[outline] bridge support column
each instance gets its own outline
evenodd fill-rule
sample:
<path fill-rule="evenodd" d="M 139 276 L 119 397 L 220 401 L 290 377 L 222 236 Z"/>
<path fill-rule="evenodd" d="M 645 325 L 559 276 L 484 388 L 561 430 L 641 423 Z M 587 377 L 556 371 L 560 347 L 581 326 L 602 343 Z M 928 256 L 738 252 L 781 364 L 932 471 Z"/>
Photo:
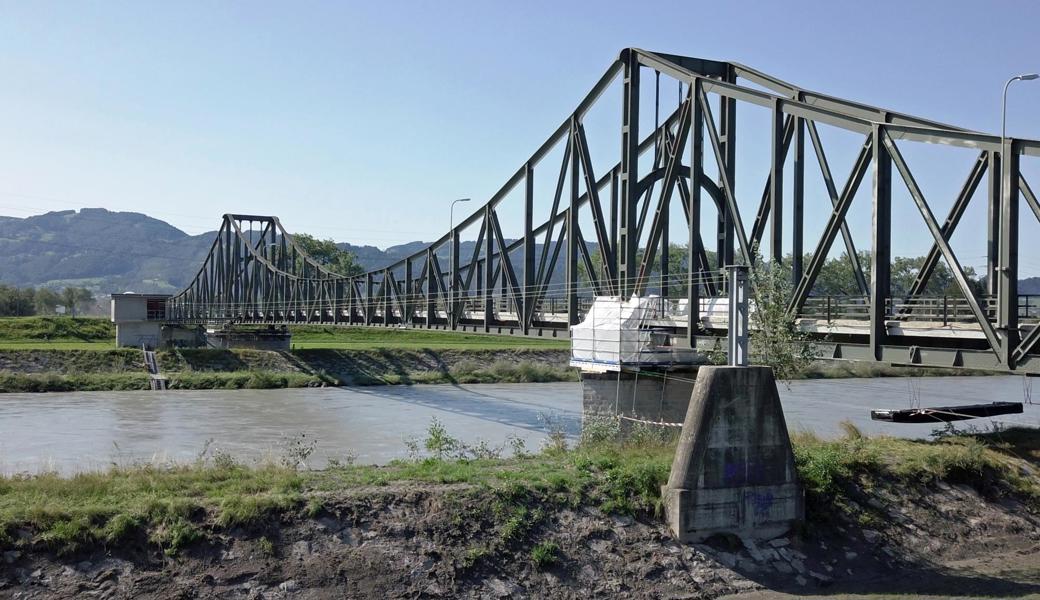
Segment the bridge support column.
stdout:
<path fill-rule="evenodd" d="M 692 366 L 681 370 L 644 372 L 632 371 L 598 373 L 588 372 L 582 373 L 583 421 L 620 417 L 622 435 L 640 421 L 675 425 L 684 421 L 697 373 L 697 366 Z"/>
<path fill-rule="evenodd" d="M 787 533 L 804 515 L 803 492 L 797 480 L 793 453 L 772 370 L 768 367 L 735 367 L 709 366 L 700 369 L 686 415 L 668 483 L 662 488 L 668 525 L 674 536 L 682 542 L 699 542 L 715 534 L 731 534 L 758 540 L 768 539 Z"/>
<path fill-rule="evenodd" d="M 1002 157 L 999 247 L 999 264 L 997 280 L 998 307 L 997 326 L 1000 339 L 1000 360 L 1003 366 L 1010 370 L 1016 367 L 1015 351 L 1020 340 L 1018 324 L 1018 290 L 1019 210 L 1019 156 L 1014 150 L 1014 141 L 1009 138 L 1004 141 L 1002 149 Z"/>
<path fill-rule="evenodd" d="M 639 242 L 638 235 L 638 211 L 640 195 L 638 188 L 639 128 L 640 66 L 638 58 L 634 52 L 627 50 L 625 56 L 623 91 L 622 129 L 622 144 L 619 181 L 620 185 L 620 196 L 618 241 L 617 256 L 618 264 L 619 292 L 622 298 L 629 298 L 634 291 L 639 264 L 636 259 Z"/>
<path fill-rule="evenodd" d="M 886 317 L 888 300 L 890 295 L 891 245 L 891 158 L 882 141 L 883 126 L 876 123 L 873 127 L 872 147 L 873 171 L 873 205 L 871 271 L 870 324 L 870 344 L 874 359 L 878 361 L 882 361 L 882 346 L 886 343 L 887 337 Z"/>

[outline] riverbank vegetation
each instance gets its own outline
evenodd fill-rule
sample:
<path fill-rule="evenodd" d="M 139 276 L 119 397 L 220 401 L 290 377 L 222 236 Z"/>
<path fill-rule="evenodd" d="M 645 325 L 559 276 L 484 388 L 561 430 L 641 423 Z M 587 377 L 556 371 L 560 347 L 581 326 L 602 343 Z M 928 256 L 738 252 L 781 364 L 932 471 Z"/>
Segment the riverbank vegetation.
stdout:
<path fill-rule="evenodd" d="M 37 317 L 18 317 L 0 318 L 0 349 L 49 349 L 56 350 L 79 349 L 95 349 L 102 350 L 115 348 L 115 327 L 109 320 L 89 317 L 77 318 L 62 316 L 39 316 Z"/>
<path fill-rule="evenodd" d="M 497 447 L 483 442 L 472 446 L 460 442 L 434 420 L 425 439 L 408 441 L 413 457 L 381 467 L 353 465 L 351 459 L 330 460 L 327 468 L 317 471 L 298 469 L 320 445 L 318 441 L 285 444 L 282 456 L 249 465 L 208 444 L 195 463 L 130 465 L 67 477 L 51 473 L 0 478 L 0 547 L 71 553 L 96 544 L 109 545 L 132 539 L 153 545 L 156 550 L 172 554 L 233 527 L 254 527 L 293 516 L 315 518 L 329 501 L 346 493 L 393 493 L 411 485 L 453 485 L 498 499 L 508 517 L 517 517 L 513 533 L 501 532 L 505 538 L 521 535 L 554 507 L 593 507 L 605 513 L 654 520 L 660 517 L 660 487 L 666 482 L 674 451 L 673 442 L 655 432 L 643 431 L 619 443 L 610 421 L 591 427 L 573 449 L 559 432 L 550 431 L 542 450 L 529 450 L 517 438 Z M 796 466 L 807 493 L 807 535 L 836 519 L 852 519 L 881 527 L 885 508 L 900 491 L 917 494 L 937 485 L 968 485 L 987 498 L 1013 500 L 1033 515 L 1040 514 L 1040 437 L 1036 430 L 1017 429 L 981 434 L 946 436 L 931 442 L 864 436 L 848 424 L 845 437 L 828 441 L 808 434 L 794 435 Z"/>

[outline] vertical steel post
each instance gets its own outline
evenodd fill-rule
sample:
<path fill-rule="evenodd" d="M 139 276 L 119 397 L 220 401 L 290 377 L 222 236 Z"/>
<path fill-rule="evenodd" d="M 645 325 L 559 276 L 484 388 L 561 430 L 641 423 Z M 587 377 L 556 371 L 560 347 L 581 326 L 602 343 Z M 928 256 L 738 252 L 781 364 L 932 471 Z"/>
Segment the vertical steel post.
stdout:
<path fill-rule="evenodd" d="M 691 92 L 691 101 L 688 108 L 692 113 L 690 120 L 691 125 L 690 136 L 690 157 L 689 200 L 687 217 L 688 227 L 688 241 L 687 288 L 688 307 L 687 342 L 690 348 L 695 348 L 700 322 L 700 306 L 699 283 L 697 279 L 699 272 L 696 267 L 697 247 L 701 223 L 700 215 L 701 191 L 701 178 L 703 174 L 703 113 L 699 100 L 701 93 L 701 81 L 698 77 L 693 83 L 694 88 Z M 703 276 L 710 276 L 707 272 Z"/>
<path fill-rule="evenodd" d="M 640 67 L 637 57 L 633 52 L 626 50 L 624 70 L 622 123 L 622 149 L 621 153 L 619 231 L 617 255 L 618 259 L 618 276 L 620 280 L 618 288 L 622 297 L 627 299 L 633 292 L 640 267 L 636 259 L 638 243 L 638 207 L 639 199 L 638 186 L 639 130 L 639 95 Z"/>
<path fill-rule="evenodd" d="M 426 301 L 426 325 L 427 329 L 432 328 L 436 304 L 437 284 L 434 267 L 434 255 L 432 246 L 427 248 L 426 258 L 427 266 L 426 270 L 427 276 Z"/>
<path fill-rule="evenodd" d="M 447 312 L 449 329 L 456 329 L 458 317 L 456 317 L 458 302 L 457 283 L 459 280 L 458 272 L 459 268 L 459 248 L 460 244 L 459 233 L 454 227 L 450 233 L 450 244 L 451 258 L 449 267 L 450 271 L 449 280 L 449 302 Z"/>
<path fill-rule="evenodd" d="M 771 248 L 770 255 L 773 262 L 777 264 L 781 264 L 783 257 L 783 242 L 782 238 L 783 226 L 783 217 L 784 133 L 784 114 L 782 108 L 782 99 L 776 98 L 772 111 L 771 160 L 770 175 L 770 200 Z"/>
<path fill-rule="evenodd" d="M 720 97 L 720 143 L 725 165 L 719 165 L 719 169 L 724 169 L 729 181 L 731 191 L 735 195 L 736 177 L 735 167 L 736 157 L 736 115 L 737 103 L 735 99 Z M 724 210 L 719 213 L 717 256 L 718 265 L 729 265 L 734 263 L 735 227 L 730 215 Z M 736 76 L 733 69 L 729 66 L 725 80 L 730 83 L 736 83 Z M 718 183 L 720 190 L 723 186 L 723 178 L 721 172 Z"/>
<path fill-rule="evenodd" d="M 670 259 L 669 250 L 669 237 L 668 233 L 669 227 L 669 219 L 670 205 L 665 207 L 661 217 L 662 228 L 661 233 L 660 261 L 661 277 L 661 297 L 666 299 L 669 295 L 670 286 L 669 277 L 669 263 Z"/>
<path fill-rule="evenodd" d="M 891 237 L 891 158 L 882 141 L 884 126 L 876 123 L 873 126 L 872 149 L 873 157 L 873 197 L 871 275 L 870 340 L 870 345 L 874 359 L 880 361 L 887 334 L 885 319 L 887 301 L 890 295 Z"/>
<path fill-rule="evenodd" d="M 987 295 L 996 296 L 998 292 L 1000 239 L 1001 221 L 1001 205 L 1002 201 L 1001 186 L 1003 175 L 1000 152 L 994 151 L 988 153 L 988 184 L 987 239 L 987 268 L 986 272 L 987 286 Z"/>
<path fill-rule="evenodd" d="M 524 237 L 523 252 L 523 270 L 522 291 L 523 307 L 517 307 L 523 333 L 529 333 L 534 308 L 533 303 L 536 295 L 533 290 L 535 279 L 535 242 L 533 230 L 534 176 L 534 166 L 529 162 L 525 167 Z"/>
<path fill-rule="evenodd" d="M 610 179 L 610 195 L 609 218 L 610 227 L 609 232 L 612 253 L 618 250 L 618 212 L 619 192 L 618 188 L 619 182 L 619 170 L 615 168 L 611 170 Z M 620 294 L 620 287 L 617 281 L 612 281 L 610 284 L 611 294 Z M 600 256 L 607 256 L 605 253 Z"/>
<path fill-rule="evenodd" d="M 411 325 L 413 321 L 413 313 L 412 309 L 413 305 L 414 281 L 413 267 L 411 258 L 405 259 L 405 277 L 406 281 L 405 292 L 402 303 L 403 309 L 402 320 L 404 324 Z"/>
<path fill-rule="evenodd" d="M 1001 154 L 1002 174 L 1000 211 L 999 258 L 997 295 L 998 299 L 997 328 L 1001 343 L 999 354 L 1002 365 L 1009 369 L 1015 369 L 1014 352 L 1019 342 L 1018 315 L 1018 291 L 1017 287 L 1018 273 L 1019 229 L 1019 159 L 1013 138 L 1004 138 Z"/>
<path fill-rule="evenodd" d="M 578 275 L 577 261 L 578 245 L 578 210 L 579 188 L 579 161 L 574 124 L 572 124 L 569 140 L 571 148 L 570 189 L 571 193 L 566 225 L 566 260 L 565 264 L 568 325 L 578 324 L 578 303 L 577 299 Z M 595 274 L 589 272 L 590 283 Z"/>
<path fill-rule="evenodd" d="M 794 153 L 792 189 L 792 283 L 796 287 L 803 276 L 804 244 L 804 171 L 805 167 L 804 128 L 804 119 L 797 116 L 794 120 L 794 131 L 792 140 Z"/>
<path fill-rule="evenodd" d="M 749 364 L 748 353 L 749 331 L 749 300 L 748 265 L 727 265 L 729 285 L 728 316 L 728 366 L 745 366 Z"/>
<path fill-rule="evenodd" d="M 491 208 L 489 206 L 485 208 L 485 228 L 486 234 L 484 238 L 484 287 L 483 291 L 484 323 L 484 332 L 490 332 L 491 325 L 494 313 L 494 281 L 493 276 L 494 272 L 492 254 L 493 246 L 492 241 L 495 237 L 492 233 L 492 225 L 490 215 Z"/>
<path fill-rule="evenodd" d="M 374 304 L 374 293 L 373 295 L 374 282 L 373 273 L 369 272 L 366 276 L 365 309 L 365 325 L 371 325 L 372 319 L 372 315 Z"/>

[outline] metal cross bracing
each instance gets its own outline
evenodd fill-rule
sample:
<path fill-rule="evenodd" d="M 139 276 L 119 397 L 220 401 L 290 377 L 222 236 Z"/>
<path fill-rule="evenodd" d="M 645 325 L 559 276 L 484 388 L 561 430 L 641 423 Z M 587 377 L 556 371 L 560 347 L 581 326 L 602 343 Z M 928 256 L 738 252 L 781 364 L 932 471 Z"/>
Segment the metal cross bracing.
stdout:
<path fill-rule="evenodd" d="M 828 357 L 931 366 L 959 366 L 1040 373 L 1038 312 L 1040 303 L 1017 294 L 1020 201 L 1040 221 L 1040 202 L 1020 171 L 1021 157 L 1040 157 L 1040 141 L 1007 138 L 971 131 L 806 90 L 739 64 L 629 49 L 624 49 L 577 107 L 484 205 L 424 249 L 389 266 L 354 277 L 332 273 L 307 256 L 273 216 L 226 215 L 209 254 L 192 283 L 168 303 L 168 318 L 174 322 L 271 324 L 312 323 L 434 328 L 564 338 L 596 295 L 639 296 L 651 289 L 672 298 L 684 289 L 669 318 L 653 325 L 690 344 L 713 347 L 715 336 L 725 335 L 726 321 L 711 311 L 712 299 L 726 295 L 726 282 L 715 263 L 754 265 L 759 246 L 776 262 L 789 253 L 794 292 L 788 308 Z M 978 155 L 943 221 L 936 217 L 899 146 L 907 144 L 939 144 L 970 149 Z M 749 105 L 768 109 L 769 169 L 749 228 L 742 217 L 735 187 L 739 152 L 736 134 L 738 108 Z M 892 180 L 905 186 L 931 240 L 931 247 L 908 293 L 895 298 L 891 292 Z M 979 188 L 987 200 L 987 293 L 975 291 L 950 241 Z M 584 117 L 619 79 L 621 91 L 620 123 L 609 135 L 620 135 L 620 160 L 606 168 L 594 164 Z M 677 106 L 656 122 L 645 134 L 641 132 L 642 77 L 651 72 L 680 82 Z M 860 294 L 841 298 L 813 294 L 819 275 L 839 235 Z M 821 124 L 862 137 L 850 174 L 843 180 L 835 176 L 820 133 Z M 869 186 L 872 211 L 868 265 L 862 262 L 846 217 L 862 186 Z M 683 273 L 668 272 L 670 217 L 677 196 L 689 251 Z M 806 206 L 806 142 L 818 163 L 826 206 Z M 926 288 L 940 263 L 950 270 L 959 292 L 952 297 L 926 296 Z M 506 239 L 499 216 L 507 202 L 520 202 L 520 238 Z M 822 234 L 807 245 L 804 226 L 807 209 L 828 215 Z M 704 210 L 715 213 L 714 262 L 701 235 Z M 535 176 L 555 181 L 551 195 L 536 198 Z M 463 232 L 475 232 L 475 243 L 460 257 Z M 536 199 L 550 207 L 536 215 Z M 563 155 L 559 164 L 549 158 L 555 151 Z"/>

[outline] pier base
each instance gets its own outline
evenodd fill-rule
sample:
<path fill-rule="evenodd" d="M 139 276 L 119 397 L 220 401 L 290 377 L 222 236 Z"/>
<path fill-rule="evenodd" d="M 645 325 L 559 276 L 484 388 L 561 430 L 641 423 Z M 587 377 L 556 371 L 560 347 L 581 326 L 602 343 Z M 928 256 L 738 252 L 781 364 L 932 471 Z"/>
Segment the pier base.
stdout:
<path fill-rule="evenodd" d="M 686 415 L 697 374 L 697 367 L 684 369 L 608 372 L 602 373 L 582 372 L 583 417 L 594 418 L 599 415 L 620 416 L 653 422 L 682 423 Z M 634 422 L 622 420 L 623 428 Z"/>
<path fill-rule="evenodd" d="M 662 489 L 669 529 L 682 542 L 699 542 L 715 534 L 725 533 L 755 540 L 769 539 L 787 533 L 804 515 L 803 491 L 797 481 L 793 453 L 772 370 L 767 367 L 733 367 L 711 366 L 700 369 L 685 418 L 668 483 Z"/>

